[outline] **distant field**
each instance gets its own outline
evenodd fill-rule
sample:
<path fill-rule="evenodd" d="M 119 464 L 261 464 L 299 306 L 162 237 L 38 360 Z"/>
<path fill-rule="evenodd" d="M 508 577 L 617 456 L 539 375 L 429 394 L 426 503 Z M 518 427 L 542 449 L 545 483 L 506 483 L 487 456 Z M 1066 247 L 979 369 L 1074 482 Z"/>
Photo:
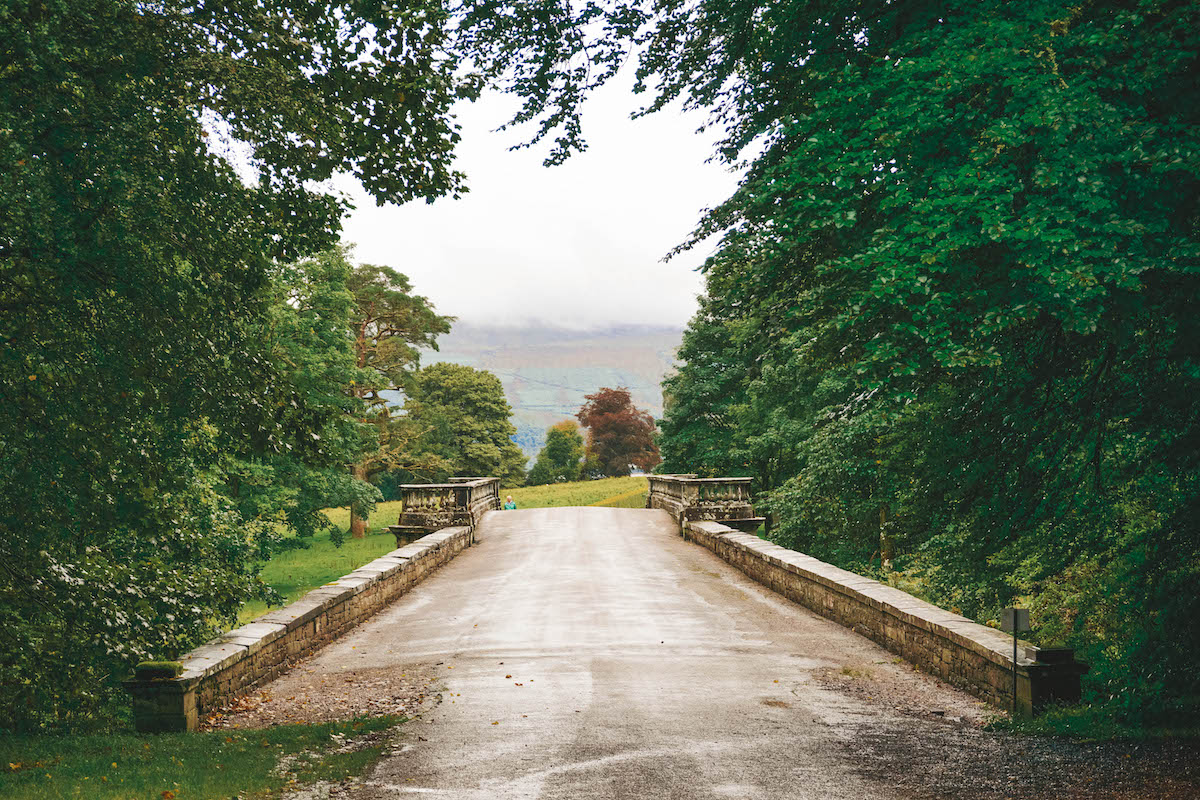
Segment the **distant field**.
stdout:
<path fill-rule="evenodd" d="M 278 590 L 290 603 L 310 590 L 340 577 L 395 548 L 395 540 L 385 527 L 398 521 L 401 502 L 379 503 L 368 519 L 368 535 L 363 539 L 354 540 L 347 535 L 341 548 L 334 546 L 327 531 L 314 536 L 308 549 L 291 551 L 274 557 L 262 571 L 263 579 Z M 519 508 L 577 506 L 644 507 L 649 485 L 645 477 L 625 477 L 501 490 L 501 498 L 512 495 Z M 254 602 L 244 605 L 238 623 L 245 623 L 266 612 L 268 608 L 263 602 Z M 348 508 L 334 508 L 324 511 L 332 522 L 345 532 L 349 526 Z"/>
<path fill-rule="evenodd" d="M 597 506 L 631 508 L 645 508 L 648 494 L 648 484 L 641 478 L 642 484 L 626 492 L 605 499 L 605 500 L 591 504 Z"/>
<path fill-rule="evenodd" d="M 622 505 L 637 494 L 643 500 L 637 507 L 643 507 L 649 483 L 645 477 L 626 477 L 556 484 L 501 490 L 501 499 L 511 494 L 519 508 L 534 508 L 568 506 L 613 505 L 613 501 L 622 500 Z"/>

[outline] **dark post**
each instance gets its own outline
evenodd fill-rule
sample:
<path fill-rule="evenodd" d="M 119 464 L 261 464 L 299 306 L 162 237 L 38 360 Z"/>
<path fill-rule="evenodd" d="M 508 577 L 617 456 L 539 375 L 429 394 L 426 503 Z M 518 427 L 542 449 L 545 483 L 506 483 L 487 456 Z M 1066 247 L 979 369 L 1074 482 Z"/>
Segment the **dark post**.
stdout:
<path fill-rule="evenodd" d="M 1002 613 L 1001 628 L 1006 631 L 1011 631 L 1013 635 L 1012 680 L 1012 716 L 1015 720 L 1017 710 L 1017 684 L 1018 632 L 1024 632 L 1030 630 L 1029 610 L 1012 607 L 1003 609 Z"/>

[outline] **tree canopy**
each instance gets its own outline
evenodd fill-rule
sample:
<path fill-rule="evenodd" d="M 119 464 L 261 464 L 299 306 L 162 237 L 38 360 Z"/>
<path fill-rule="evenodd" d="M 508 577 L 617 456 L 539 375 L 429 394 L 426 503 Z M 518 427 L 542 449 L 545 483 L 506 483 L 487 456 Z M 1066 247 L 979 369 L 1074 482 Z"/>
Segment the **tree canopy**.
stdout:
<path fill-rule="evenodd" d="M 374 7 L 358 3 L 55 1 L 9 4 L 0 18 L 0 193 L 0 422 L 0 666 L 5 727 L 74 726 L 104 721 L 118 682 L 137 659 L 175 655 L 234 618 L 243 599 L 267 592 L 255 575 L 276 537 L 273 526 L 242 516 L 269 510 L 302 527 L 311 523 L 315 473 L 283 475 L 301 462 L 327 471 L 331 498 L 349 487 L 332 475 L 358 429 L 340 416 L 350 405 L 332 386 L 313 392 L 311 381 L 340 381 L 355 368 L 295 335 L 306 323 L 318 339 L 331 332 L 321 314 L 343 309 L 324 276 L 275 274 L 278 268 L 334 244 L 345 203 L 320 187 L 336 170 L 355 174 L 381 203 L 459 192 L 462 178 L 450 166 L 456 133 L 448 113 L 452 102 L 477 90 L 441 53 L 447 22 L 441 6 Z M 310 317 L 289 317 L 273 300 L 291 291 Z M 242 176 L 236 170 L 243 147 L 249 158 Z"/>
<path fill-rule="evenodd" d="M 587 431 L 587 459 L 600 474 L 608 476 L 628 476 L 632 465 L 644 470 L 653 469 L 661 460 L 658 448 L 654 441 L 655 427 L 653 419 L 648 412 L 637 408 L 633 403 L 628 389 L 620 387 L 614 389 L 605 387 L 585 397 L 585 402 L 576 416 Z"/>
<path fill-rule="evenodd" d="M 503 478 L 506 485 L 520 485 L 524 482 L 526 458 L 511 438 L 517 430 L 510 420 L 512 411 L 499 380 L 493 373 L 463 365 L 440 362 L 422 368 L 416 375 L 415 388 L 407 408 L 410 419 L 424 430 L 419 441 L 421 450 L 440 458 L 444 466 L 430 476 L 436 481 L 453 476 L 494 476 Z"/>
<path fill-rule="evenodd" d="M 1182 631 L 1200 610 L 1194 593 L 1180 590 L 1200 578 L 1200 536 L 1195 520 L 1200 474 L 1197 197 L 1200 180 L 1196 118 L 1198 8 L 1194 4 L 1036 2 L 926 5 L 848 3 L 819 15 L 797 4 L 707 17 L 710 33 L 684 37 L 676 85 L 698 101 L 719 103 L 730 155 L 754 141 L 759 147 L 736 194 L 708 215 L 695 235 L 722 234 L 722 245 L 706 265 L 707 293 L 685 336 L 679 373 L 670 380 L 662 446 L 669 469 L 755 475 L 777 540 L 859 571 L 900 569 L 931 598 L 985 620 L 1016 599 L 1032 603 L 1043 640 L 1074 643 L 1093 664 L 1088 692 L 1138 721 L 1194 709 L 1200 689 L 1187 665 L 1200 650 L 1200 637 Z"/>
<path fill-rule="evenodd" d="M 550 427 L 547 431 L 546 442 L 529 472 L 527 480 L 528 485 L 541 485 L 561 481 L 576 481 L 580 479 L 585 455 L 584 441 L 575 422 L 567 420 Z"/>

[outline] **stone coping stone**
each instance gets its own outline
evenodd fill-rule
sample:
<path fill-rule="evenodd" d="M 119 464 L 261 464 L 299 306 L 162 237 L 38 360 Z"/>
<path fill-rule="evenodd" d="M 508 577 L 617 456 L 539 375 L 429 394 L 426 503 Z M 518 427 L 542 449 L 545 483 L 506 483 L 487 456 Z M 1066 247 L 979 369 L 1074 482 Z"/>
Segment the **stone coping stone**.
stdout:
<path fill-rule="evenodd" d="M 180 659 L 183 669 L 179 678 L 183 680 L 195 680 L 204 678 L 222 670 L 245 657 L 248 651 L 247 647 L 233 643 L 226 642 L 222 643 L 207 644 L 193 650 Z"/>
<path fill-rule="evenodd" d="M 416 541 L 394 552 L 395 555 L 411 560 L 415 560 L 426 555 L 437 548 L 438 542 L 427 542 L 428 537 L 422 537 L 422 539 Z"/>
<path fill-rule="evenodd" d="M 386 555 L 390 558 L 401 558 L 413 560 L 429 554 L 436 550 L 454 537 L 468 534 L 471 528 L 464 526 L 456 526 L 440 529 Z"/>
<path fill-rule="evenodd" d="M 351 573 L 346 576 L 344 576 L 334 583 L 335 586 L 343 590 L 349 591 L 351 595 L 356 595 L 366 590 L 371 584 L 375 582 L 370 576 L 358 575 Z"/>
<path fill-rule="evenodd" d="M 373 568 L 368 565 L 364 565 L 347 574 L 344 579 L 366 578 L 370 584 L 376 583 L 398 570 L 390 570 L 383 568 Z"/>
<path fill-rule="evenodd" d="M 687 523 L 688 527 L 739 546 L 743 550 L 752 551 L 765 561 L 817 583 L 908 624 L 922 629 L 1007 668 L 1012 666 L 1012 636 L 931 604 L 901 590 L 834 566 L 806 554 L 800 553 L 713 521 L 694 521 Z M 1019 658 L 1018 663 L 1035 659 L 1040 649 L 1036 646 L 1018 639 L 1018 648 L 1024 648 L 1024 659 Z"/>
<path fill-rule="evenodd" d="M 253 622 L 228 632 L 217 638 L 213 643 L 226 643 L 240 645 L 247 648 L 247 655 L 257 652 L 262 647 L 276 640 L 287 631 L 287 625 L 274 623 Z"/>
<path fill-rule="evenodd" d="M 341 593 L 333 593 L 323 594 L 319 590 L 314 590 L 295 602 L 259 617 L 256 621 L 283 624 L 291 630 L 315 618 L 339 602 L 345 599 Z"/>
<path fill-rule="evenodd" d="M 376 560 L 360 566 L 355 569 L 351 574 L 373 574 L 379 576 L 387 576 L 392 574 L 399 569 L 399 565 L 395 563 L 380 563 Z"/>
<path fill-rule="evenodd" d="M 333 605 L 340 601 L 347 599 L 353 596 L 354 592 L 346 587 L 340 585 L 335 582 L 332 584 L 326 584 L 309 591 L 301 599 L 319 599 L 331 601 Z"/>

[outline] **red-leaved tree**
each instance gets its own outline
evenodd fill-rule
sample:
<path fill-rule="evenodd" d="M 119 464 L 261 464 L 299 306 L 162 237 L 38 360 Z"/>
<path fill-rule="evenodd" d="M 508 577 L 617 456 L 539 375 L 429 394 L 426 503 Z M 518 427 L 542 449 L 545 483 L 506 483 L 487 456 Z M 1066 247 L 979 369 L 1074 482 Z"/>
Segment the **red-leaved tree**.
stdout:
<path fill-rule="evenodd" d="M 655 424 L 649 413 L 634 406 L 628 389 L 620 387 L 614 389 L 605 387 L 593 394 L 585 396 L 586 401 L 576 416 L 588 433 L 587 454 L 588 462 L 594 464 L 599 471 L 608 476 L 628 476 L 632 465 L 648 471 L 662 461 L 659 451 L 654 441 Z"/>

